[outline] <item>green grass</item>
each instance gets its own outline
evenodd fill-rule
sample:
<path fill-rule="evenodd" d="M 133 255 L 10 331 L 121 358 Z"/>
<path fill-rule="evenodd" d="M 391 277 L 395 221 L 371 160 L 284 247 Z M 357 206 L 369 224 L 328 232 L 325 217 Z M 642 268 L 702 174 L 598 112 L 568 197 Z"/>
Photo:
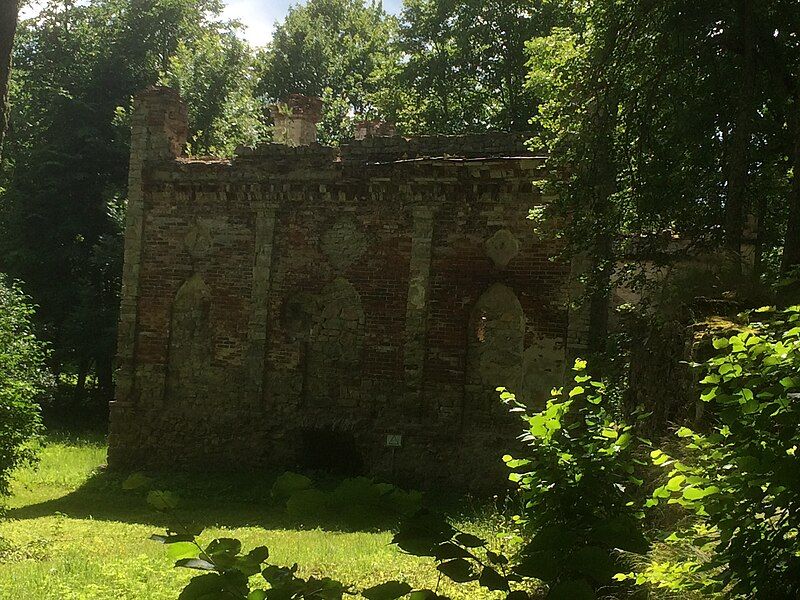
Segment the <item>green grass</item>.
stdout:
<path fill-rule="evenodd" d="M 15 475 L 6 518 L 0 522 L 0 600 L 41 599 L 77 600 L 134 599 L 174 599 L 193 573 L 172 568 L 163 546 L 149 540 L 150 534 L 163 532 L 170 519 L 150 510 L 140 493 L 122 491 L 120 477 L 103 471 L 106 447 L 100 437 L 51 436 L 45 443 L 38 468 L 21 470 Z M 183 499 L 179 513 L 182 519 L 194 521 L 207 527 L 202 539 L 223 536 L 240 538 L 246 548 L 267 544 L 271 552 L 270 563 L 284 565 L 299 564 L 303 575 L 328 576 L 362 588 L 391 579 L 401 579 L 420 587 L 435 587 L 438 577 L 432 562 L 403 554 L 390 544 L 389 524 L 368 526 L 344 522 L 306 523 L 291 522 L 269 498 L 270 477 L 210 476 L 159 476 L 158 487 L 177 491 Z M 501 598 L 473 586 L 449 586 L 443 582 L 439 590 L 455 600 Z M 476 527 L 489 527 L 489 521 L 481 521 Z"/>

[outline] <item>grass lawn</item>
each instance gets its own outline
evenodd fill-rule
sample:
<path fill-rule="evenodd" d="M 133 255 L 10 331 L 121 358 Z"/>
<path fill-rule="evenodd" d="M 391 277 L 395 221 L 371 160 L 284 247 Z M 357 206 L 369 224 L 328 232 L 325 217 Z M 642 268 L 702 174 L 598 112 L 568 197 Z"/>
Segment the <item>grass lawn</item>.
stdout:
<path fill-rule="evenodd" d="M 163 546 L 148 539 L 151 534 L 162 532 L 169 518 L 151 511 L 140 493 L 122 491 L 121 478 L 97 468 L 105 462 L 105 445 L 100 437 L 51 436 L 44 446 L 38 468 L 20 470 L 15 477 L 6 519 L 0 521 L 0 600 L 55 599 L 174 599 L 193 573 L 173 568 Z M 301 574 L 333 577 L 360 589 L 391 579 L 400 579 L 421 587 L 435 587 L 438 578 L 433 562 L 406 555 L 389 544 L 391 534 L 387 526 L 358 527 L 329 518 L 326 523 L 300 523 L 289 521 L 283 508 L 270 500 L 271 478 L 214 475 L 180 476 L 159 476 L 159 487 L 178 492 L 182 499 L 180 518 L 207 526 L 203 539 L 223 536 L 240 538 L 246 549 L 266 544 L 271 552 L 270 563 L 284 565 L 299 563 Z M 502 597 L 471 586 L 448 586 L 443 581 L 439 591 L 457 599 L 486 599 Z M 488 520 L 469 521 L 461 526 L 486 531 Z"/>

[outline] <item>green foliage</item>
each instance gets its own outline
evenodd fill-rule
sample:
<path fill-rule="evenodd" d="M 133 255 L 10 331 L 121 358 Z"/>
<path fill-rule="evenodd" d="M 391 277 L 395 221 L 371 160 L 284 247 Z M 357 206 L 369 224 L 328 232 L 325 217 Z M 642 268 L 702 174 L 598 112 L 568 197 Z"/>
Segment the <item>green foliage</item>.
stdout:
<path fill-rule="evenodd" d="M 549 584 L 551 597 L 594 597 L 595 591 L 612 584 L 612 578 L 621 568 L 620 552 L 645 553 L 649 545 L 642 532 L 639 511 L 635 508 L 634 497 L 642 482 L 636 475 L 643 463 L 639 455 L 648 442 L 637 436 L 633 425 L 626 422 L 618 402 L 605 394 L 605 385 L 586 374 L 586 361 L 576 360 L 574 367 L 574 386 L 553 390 L 553 396 L 543 411 L 531 412 L 509 392 L 503 391 L 501 396 L 526 423 L 526 431 L 520 439 L 528 445 L 522 458 L 503 457 L 513 472 L 510 477 L 520 489 L 526 505 L 519 519 L 526 541 L 514 572 L 525 577 L 534 577 Z"/>
<path fill-rule="evenodd" d="M 525 589 L 511 590 L 512 586 L 517 586 L 523 580 L 515 571 L 509 558 L 503 553 L 491 549 L 488 541 L 476 535 L 459 530 L 447 521 L 443 515 L 423 509 L 405 521 L 393 539 L 393 543 L 406 552 L 418 556 L 433 557 L 437 563 L 437 571 L 458 585 L 473 582 L 490 591 L 505 592 L 508 600 L 526 600 L 530 597 Z M 437 591 L 423 590 L 416 592 L 420 598 L 438 599 Z"/>
<path fill-rule="evenodd" d="M 530 88 L 542 101 L 534 121 L 539 133 L 532 145 L 549 150 L 545 186 L 554 200 L 533 216 L 545 230 L 550 223 L 558 228 L 549 232 L 563 240 L 567 254 L 588 252 L 596 261 L 588 279 L 588 294 L 596 304 L 606 302 L 613 275 L 640 287 L 650 285 L 654 268 L 665 268 L 703 249 L 726 247 L 726 267 L 734 267 L 733 285 L 741 283 L 739 252 L 748 214 L 758 216 L 759 257 L 775 257 L 782 245 L 797 244 L 800 237 L 788 235 L 787 228 L 792 203 L 791 180 L 798 174 L 791 161 L 795 139 L 800 48 L 790 34 L 800 17 L 796 2 L 755 3 L 741 2 L 691 3 L 676 1 L 652 3 L 598 1 L 574 3 L 574 21 L 530 42 Z M 647 269 L 618 267 L 636 260 L 648 263 Z M 755 263 L 756 273 L 769 273 L 768 261 Z M 592 321 L 602 328 L 603 311 L 598 308 Z"/>
<path fill-rule="evenodd" d="M 713 536 L 709 527 L 702 523 L 695 522 L 690 526 L 686 526 L 666 537 L 662 542 L 655 544 L 650 555 L 639 564 L 634 564 L 635 570 L 627 573 L 617 573 L 614 578 L 619 581 L 629 581 L 652 590 L 672 595 L 678 595 L 682 598 L 701 598 L 716 597 L 711 593 L 714 572 L 709 566 L 709 558 L 713 552 Z"/>
<path fill-rule="evenodd" d="M 291 519 L 304 522 L 313 521 L 323 522 L 333 516 L 352 525 L 369 526 L 391 520 L 396 520 L 419 509 L 422 501 L 422 494 L 415 491 L 408 492 L 390 484 L 380 483 L 365 477 L 359 477 L 342 480 L 335 488 L 328 490 L 317 489 L 309 477 L 287 471 L 277 479 L 273 485 L 271 494 L 274 499 L 285 504 L 286 513 Z"/>
<path fill-rule="evenodd" d="M 390 83 L 381 94 L 381 107 L 408 133 L 459 133 L 491 129 L 520 131 L 529 129 L 529 119 L 535 114 L 538 98 L 532 89 L 525 89 L 526 65 L 525 43 L 533 37 L 546 35 L 553 26 L 567 24 L 571 18 L 568 3 L 557 0 L 406 0 L 402 14 L 397 46 L 404 59 L 383 75 Z"/>
<path fill-rule="evenodd" d="M 285 501 L 295 493 L 299 491 L 308 489 L 313 486 L 313 481 L 309 478 L 303 475 L 287 471 L 276 479 L 272 487 L 271 492 L 272 497 L 279 501 Z"/>
<path fill-rule="evenodd" d="M 257 91 L 273 103 L 292 93 L 301 93 L 322 98 L 326 107 L 319 138 L 324 142 L 335 143 L 352 136 L 353 118 L 374 118 L 376 110 L 371 96 L 383 85 L 382 78 L 374 75 L 396 60 L 390 43 L 397 21 L 385 13 L 380 2 L 360 0 L 312 0 L 291 7 L 284 21 L 276 27 L 272 42 L 260 55 L 262 73 Z"/>
<path fill-rule="evenodd" d="M 606 590 L 626 577 L 615 577 L 624 564 L 622 553 L 645 553 L 649 546 L 640 523 L 641 514 L 635 507 L 635 492 L 643 483 L 635 475 L 644 462 L 638 455 L 650 443 L 636 436 L 633 426 L 625 422 L 618 401 L 605 395 L 605 385 L 586 374 L 586 361 L 576 360 L 574 384 L 567 389 L 553 390 L 553 397 L 543 411 L 531 412 L 509 392 L 501 390 L 501 397 L 527 425 L 520 439 L 528 445 L 523 458 L 503 457 L 512 472 L 510 479 L 517 484 L 524 502 L 524 512 L 515 518 L 520 531 L 521 550 L 511 557 L 491 549 L 484 538 L 458 530 L 442 516 L 422 510 L 402 525 L 392 542 L 413 555 L 435 557 L 440 573 L 457 583 L 476 582 L 489 590 L 506 592 L 508 600 L 528 598 L 532 580 L 544 581 L 549 587 L 548 598 L 595 598 L 601 589 Z"/>
<path fill-rule="evenodd" d="M 652 452 L 653 463 L 667 470 L 668 480 L 654 491 L 648 504 L 652 506 L 664 503 L 680 505 L 695 514 L 709 529 L 707 535 L 697 536 L 699 543 L 712 543 L 715 552 L 709 564 L 717 570 L 712 582 L 703 586 L 710 591 L 726 591 L 730 597 L 794 598 L 800 593 L 800 546 L 797 535 L 800 528 L 800 513 L 795 506 L 800 493 L 800 466 L 797 461 L 800 438 L 800 305 L 782 311 L 766 308 L 751 312 L 749 327 L 735 335 L 714 340 L 715 355 L 703 364 L 702 401 L 708 404 L 714 418 L 710 432 L 697 432 L 683 426 L 676 432 L 687 455 L 679 460 L 659 450 Z"/>
<path fill-rule="evenodd" d="M 14 469 L 33 460 L 36 456 L 32 442 L 41 431 L 40 411 L 38 402 L 53 383 L 46 367 L 47 349 L 34 335 L 31 323 L 34 312 L 27 297 L 23 295 L 19 288 L 0 274 L 0 499 L 9 494 L 9 478 Z"/>
<path fill-rule="evenodd" d="M 254 95 L 258 77 L 255 60 L 248 45 L 237 37 L 235 29 L 231 28 L 223 31 L 209 30 L 194 40 L 181 41 L 170 61 L 168 71 L 162 77 L 162 82 L 178 90 L 189 109 L 189 122 L 193 133 L 189 142 L 189 154 L 200 155 L 232 156 L 237 145 L 255 146 L 266 137 L 267 131 L 262 119 L 263 105 Z"/>
<path fill-rule="evenodd" d="M 235 38 L 233 25 L 220 20 L 221 4 L 216 0 L 94 0 L 90 2 L 54 2 L 46 4 L 36 19 L 21 22 L 15 47 L 11 123 L 0 174 L 0 188 L 5 188 L 0 205 L 0 270 L 25 282 L 25 290 L 38 303 L 37 324 L 54 349 L 53 363 L 59 371 L 75 370 L 81 380 L 94 369 L 104 402 L 111 396 L 122 259 L 122 240 L 129 155 L 131 96 L 149 85 L 164 81 L 179 86 L 188 101 L 195 128 L 192 132 L 194 149 L 200 152 L 226 152 L 237 144 L 256 141 L 263 132 L 254 122 L 259 104 L 251 95 L 255 79 L 249 48 Z"/>

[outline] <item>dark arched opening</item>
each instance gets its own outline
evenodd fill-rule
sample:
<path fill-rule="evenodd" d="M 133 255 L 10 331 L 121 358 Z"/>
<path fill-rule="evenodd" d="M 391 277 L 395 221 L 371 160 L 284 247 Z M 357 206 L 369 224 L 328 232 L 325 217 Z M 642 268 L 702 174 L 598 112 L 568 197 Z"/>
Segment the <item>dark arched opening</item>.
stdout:
<path fill-rule="evenodd" d="M 298 459 L 299 466 L 303 469 L 318 470 L 338 475 L 350 476 L 361 475 L 364 471 L 363 460 L 357 446 L 355 438 L 351 433 L 326 429 L 306 429 L 301 432 L 301 441 Z"/>

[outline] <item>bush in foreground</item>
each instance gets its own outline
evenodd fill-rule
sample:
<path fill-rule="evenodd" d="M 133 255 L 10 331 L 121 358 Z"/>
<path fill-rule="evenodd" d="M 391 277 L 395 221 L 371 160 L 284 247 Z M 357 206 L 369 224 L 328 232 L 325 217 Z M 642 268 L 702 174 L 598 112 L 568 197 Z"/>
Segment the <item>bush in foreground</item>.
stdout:
<path fill-rule="evenodd" d="M 653 492 L 649 505 L 678 504 L 696 516 L 695 529 L 687 535 L 694 546 L 707 546 L 711 552 L 708 564 L 688 563 L 634 576 L 642 583 L 673 588 L 677 580 L 686 580 L 706 596 L 717 592 L 731 598 L 794 599 L 800 597 L 800 504 L 800 335 L 800 305 L 781 311 L 765 307 L 749 314 L 749 323 L 738 334 L 714 340 L 717 354 L 704 363 L 701 400 L 708 405 L 712 423 L 709 430 L 701 433 L 682 426 L 676 433 L 684 445 L 679 458 L 654 449 L 652 462 L 666 469 L 667 481 Z M 676 531 L 671 538 L 687 534 Z"/>
<path fill-rule="evenodd" d="M 45 366 L 47 355 L 46 347 L 34 335 L 31 324 L 33 308 L 19 288 L 0 274 L 0 497 L 8 495 L 10 475 L 16 467 L 31 462 L 35 457 L 35 452 L 31 443 L 41 431 L 41 419 L 38 401 L 44 392 L 51 384 L 51 378 Z"/>

